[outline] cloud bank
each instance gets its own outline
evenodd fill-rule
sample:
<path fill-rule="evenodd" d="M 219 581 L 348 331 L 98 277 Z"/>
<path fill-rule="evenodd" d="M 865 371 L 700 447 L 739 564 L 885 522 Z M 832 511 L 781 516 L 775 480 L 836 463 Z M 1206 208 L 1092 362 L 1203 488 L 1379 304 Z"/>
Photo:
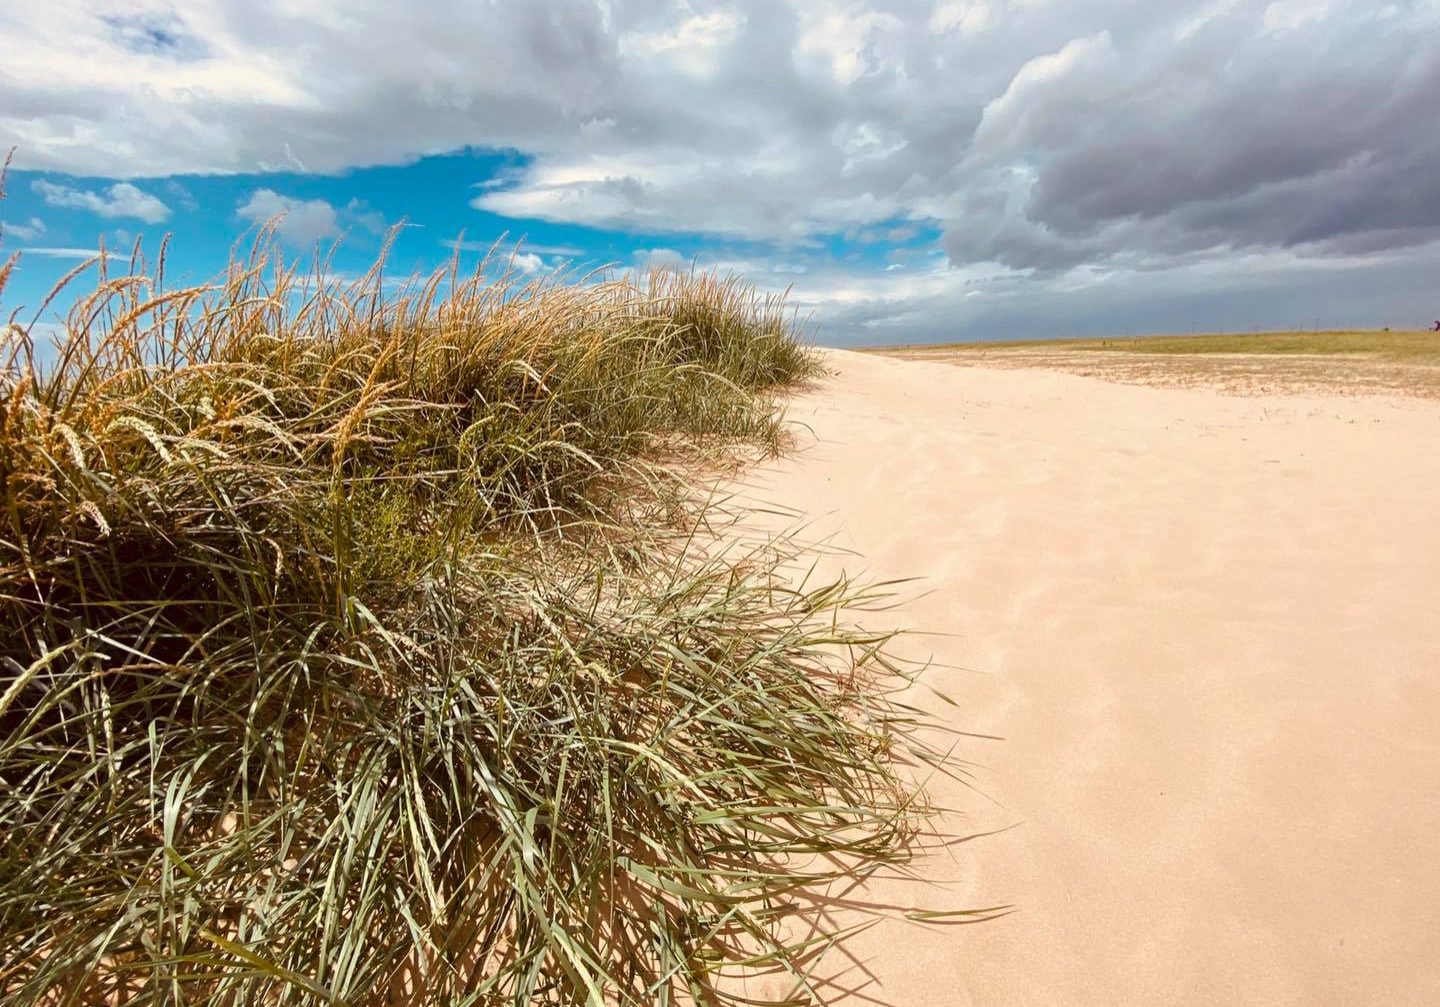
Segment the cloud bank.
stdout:
<path fill-rule="evenodd" d="M 803 251 L 860 230 L 920 225 L 937 230 L 953 286 L 999 271 L 1024 274 L 1039 292 L 1061 293 L 1078 272 L 1144 296 L 1157 272 L 1209 279 L 1257 256 L 1322 278 L 1340 264 L 1411 258 L 1440 241 L 1440 45 L 1440 0 L 856 0 L 513 0 L 370 4 L 363 11 L 318 0 L 214 0 L 185 4 L 62 1 L 0 8 L 0 35 L 12 40 L 0 77 L 0 139 L 20 145 L 20 166 L 117 177 L 278 169 L 332 172 L 470 146 L 520 149 L 530 160 L 510 179 L 470 193 L 475 206 L 508 216 L 656 234 L 687 233 Z M 133 183 L 55 196 L 100 207 L 125 205 Z M 289 207 L 292 227 L 325 236 L 338 226 L 319 208 Z M 876 305 L 904 296 L 903 269 L 877 269 Z M 971 285 L 968 311 L 993 292 Z"/>

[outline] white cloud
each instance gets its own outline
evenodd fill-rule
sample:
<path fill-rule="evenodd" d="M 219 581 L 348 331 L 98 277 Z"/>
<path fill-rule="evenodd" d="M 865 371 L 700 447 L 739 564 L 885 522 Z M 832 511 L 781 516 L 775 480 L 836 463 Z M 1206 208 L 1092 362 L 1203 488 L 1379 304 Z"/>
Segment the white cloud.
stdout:
<path fill-rule="evenodd" d="M 28 247 L 21 250 L 24 255 L 52 258 L 75 259 L 87 259 L 95 257 L 101 254 L 98 248 L 68 247 Z M 113 253 L 105 252 L 106 258 Z"/>
<path fill-rule="evenodd" d="M 263 188 L 254 191 L 236 207 L 236 215 L 253 225 L 274 223 L 276 233 L 282 240 L 298 246 L 312 245 L 320 241 L 340 237 L 344 228 L 353 225 L 375 234 L 383 233 L 387 225 L 382 213 L 370 209 L 358 199 L 352 199 L 341 211 L 324 199 L 302 199 L 283 195 L 271 189 Z"/>
<path fill-rule="evenodd" d="M 0 225 L 0 236 L 12 237 L 22 241 L 30 241 L 46 233 L 46 226 L 42 220 L 37 217 L 31 217 L 27 224 L 5 223 Z"/>
<path fill-rule="evenodd" d="M 242 219 L 258 226 L 274 221 L 276 234 L 284 240 L 297 245 L 309 245 L 321 240 L 339 236 L 339 216 L 333 205 L 323 199 L 305 200 L 284 196 L 270 189 L 258 189 L 237 206 L 236 213 Z"/>
<path fill-rule="evenodd" d="M 695 231 L 744 239 L 766 239 L 789 244 L 810 244 L 815 234 L 888 219 L 905 213 L 904 203 L 894 195 L 873 193 L 857 172 L 865 161 L 883 160 L 886 142 L 895 150 L 904 143 L 881 129 L 845 124 L 824 144 L 826 166 L 816 168 L 833 181 L 847 174 L 857 181 L 833 193 L 803 193 L 805 182 L 795 177 L 782 149 L 747 158 L 717 158 L 698 161 L 677 151 L 547 159 L 528 167 L 511 188 L 486 190 L 470 202 L 473 207 L 503 216 L 661 233 Z M 796 149 L 795 157 L 809 156 Z"/>
<path fill-rule="evenodd" d="M 702 15 L 693 13 L 673 26 L 659 30 L 630 32 L 620 36 L 617 44 L 623 57 L 639 60 L 662 60 L 678 72 L 695 75 L 711 75 L 717 67 L 715 56 L 735 39 L 743 20 L 736 12 L 721 10 Z"/>
<path fill-rule="evenodd" d="M 636 267 L 641 270 L 660 269 L 670 269 L 683 270 L 689 268 L 691 261 L 674 249 L 660 247 L 647 249 L 641 249 L 633 253 L 633 257 Z"/>
<path fill-rule="evenodd" d="M 795 51 L 800 60 L 812 60 L 825 67 L 837 82 L 848 85 L 865 75 L 892 68 L 897 57 L 896 44 L 904 22 L 889 12 L 865 11 L 850 7 L 831 13 L 821 13 L 801 36 Z"/>
<path fill-rule="evenodd" d="M 32 183 L 32 187 L 50 206 L 85 210 L 106 218 L 134 218 L 153 224 L 164 222 L 172 213 L 165 203 L 128 182 L 116 183 L 99 192 L 55 184 L 41 179 Z"/>

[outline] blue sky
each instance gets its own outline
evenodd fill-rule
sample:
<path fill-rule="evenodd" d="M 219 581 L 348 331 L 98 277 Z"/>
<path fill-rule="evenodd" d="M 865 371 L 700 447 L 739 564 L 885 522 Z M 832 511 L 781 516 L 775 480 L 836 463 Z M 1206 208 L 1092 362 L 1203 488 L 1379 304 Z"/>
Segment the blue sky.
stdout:
<path fill-rule="evenodd" d="M 332 255 L 330 271 L 341 276 L 362 274 L 374 261 L 387 237 L 394 233 L 387 267 L 392 274 L 426 273 L 447 264 L 456 251 L 468 269 L 493 251 L 519 273 L 542 275 L 562 271 L 581 277 L 598 269 L 664 265 L 743 272 L 758 264 L 767 279 L 800 278 L 817 264 L 841 262 L 856 270 L 883 272 L 897 264 L 942 259 L 934 223 L 893 220 L 846 232 L 813 234 L 800 243 L 778 243 L 694 232 L 585 226 L 559 221 L 496 214 L 478 204 L 485 196 L 510 189 L 530 160 L 519 151 L 470 150 L 425 157 L 404 165 L 362 167 L 329 174 L 288 171 L 217 175 L 182 175 L 130 180 L 11 169 L 4 202 L 5 250 L 22 254 L 5 296 L 8 309 L 40 304 L 59 279 L 103 246 L 112 255 L 127 259 L 136 242 L 151 255 L 169 237 L 168 274 L 171 284 L 203 283 L 217 275 L 238 242 L 247 247 L 260 224 L 275 220 L 280 248 L 289 256 Z M 41 321 L 59 322 L 54 308 Z M 72 289 L 83 292 L 87 281 L 81 277 Z"/>
<path fill-rule="evenodd" d="M 334 267 L 359 274 L 399 223 L 391 271 L 428 270 L 443 262 L 462 233 L 466 257 L 508 235 L 523 271 L 671 263 L 740 272 L 765 290 L 786 289 L 830 345 L 1271 327 L 1429 325 L 1440 274 L 1440 49 L 1414 44 L 1440 30 L 1440 0 L 1064 0 L 521 0 L 341 3 L 319 0 L 54 0 L 0 6 L 0 146 L 17 148 L 1 215 L 4 251 L 22 253 L 3 310 L 30 305 L 102 238 L 112 251 L 171 235 L 171 277 L 204 280 L 220 270 L 233 242 L 260 221 L 282 212 L 281 239 L 293 255 L 341 241 Z"/>
<path fill-rule="evenodd" d="M 111 251 L 128 253 L 137 237 L 151 250 L 168 233 L 176 256 L 174 278 L 204 281 L 224 263 L 234 241 L 278 214 L 281 245 L 291 255 L 338 247 L 334 264 L 340 272 L 361 273 L 374 259 L 391 227 L 401 225 L 391 256 L 400 271 L 432 269 L 448 260 L 458 243 L 467 263 L 498 242 L 518 256 L 520 268 L 528 271 L 631 261 L 644 243 L 625 233 L 544 221 L 508 219 L 470 204 L 525 161 L 520 153 L 476 151 L 425 157 L 408 165 L 356 168 L 332 176 L 293 171 L 226 175 L 180 175 L 129 182 L 146 198 L 115 198 L 113 179 L 14 170 L 9 180 L 5 219 L 12 222 L 10 248 L 26 253 L 16 279 L 22 297 L 31 301 L 103 240 Z M 707 244 L 695 236 L 675 236 L 672 245 L 688 257 Z M 24 237 L 14 242 L 16 223 Z"/>

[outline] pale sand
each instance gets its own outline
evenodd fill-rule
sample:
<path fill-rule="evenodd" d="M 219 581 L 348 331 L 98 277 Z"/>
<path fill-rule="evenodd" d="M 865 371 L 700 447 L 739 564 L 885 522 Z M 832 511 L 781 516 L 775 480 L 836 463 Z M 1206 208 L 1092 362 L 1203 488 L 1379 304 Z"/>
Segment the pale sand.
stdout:
<path fill-rule="evenodd" d="M 791 418 L 810 427 L 794 454 L 746 475 L 745 495 L 807 513 L 812 536 L 857 554 L 829 562 L 879 577 L 923 577 L 901 611 L 867 620 L 951 634 L 909 643 L 936 655 L 925 681 L 960 702 L 955 712 L 917 689 L 913 696 L 958 727 L 1006 739 L 965 744 L 987 799 L 949 782 L 934 787 L 936 800 L 968 811 L 944 823 L 955 835 L 1015 824 L 1015 829 L 927 859 L 922 874 L 943 889 L 874 882 L 864 896 L 896 906 L 1017 906 L 1014 915 L 982 925 L 941 929 L 887 921 L 846 945 L 857 966 L 829 956 L 827 1003 L 918 1005 L 1440 1004 L 1440 404 L 1381 398 L 1236 398 L 1212 392 L 1134 387 L 1044 371 L 973 369 L 836 352 L 836 377 L 792 403 Z"/>

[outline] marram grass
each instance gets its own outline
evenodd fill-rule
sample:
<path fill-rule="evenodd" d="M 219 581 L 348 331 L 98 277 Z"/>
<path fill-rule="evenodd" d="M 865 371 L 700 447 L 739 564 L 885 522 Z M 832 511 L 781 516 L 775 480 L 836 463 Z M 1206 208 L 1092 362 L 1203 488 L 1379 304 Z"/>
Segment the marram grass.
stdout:
<path fill-rule="evenodd" d="M 209 287 L 168 289 L 161 263 L 108 271 L 70 308 L 64 341 L 47 357 L 21 324 L 8 327 L 0 377 L 0 997 L 6 1004 L 745 1004 L 721 973 L 769 968 L 793 973 L 796 1003 L 813 1002 L 805 972 L 821 939 L 793 923 L 809 893 L 836 873 L 903 864 L 924 812 L 895 761 L 931 755 L 893 689 L 903 681 L 877 639 L 845 628 L 836 614 L 854 600 L 845 584 L 795 588 L 777 574 L 778 555 L 706 549 L 690 534 L 707 513 L 664 459 L 750 442 L 773 447 L 781 429 L 771 394 L 817 371 L 782 305 L 730 280 L 660 271 L 638 279 L 518 280 L 493 261 L 467 277 L 453 268 L 395 289 L 376 270 L 343 287 L 283 265 L 265 237 Z"/>

